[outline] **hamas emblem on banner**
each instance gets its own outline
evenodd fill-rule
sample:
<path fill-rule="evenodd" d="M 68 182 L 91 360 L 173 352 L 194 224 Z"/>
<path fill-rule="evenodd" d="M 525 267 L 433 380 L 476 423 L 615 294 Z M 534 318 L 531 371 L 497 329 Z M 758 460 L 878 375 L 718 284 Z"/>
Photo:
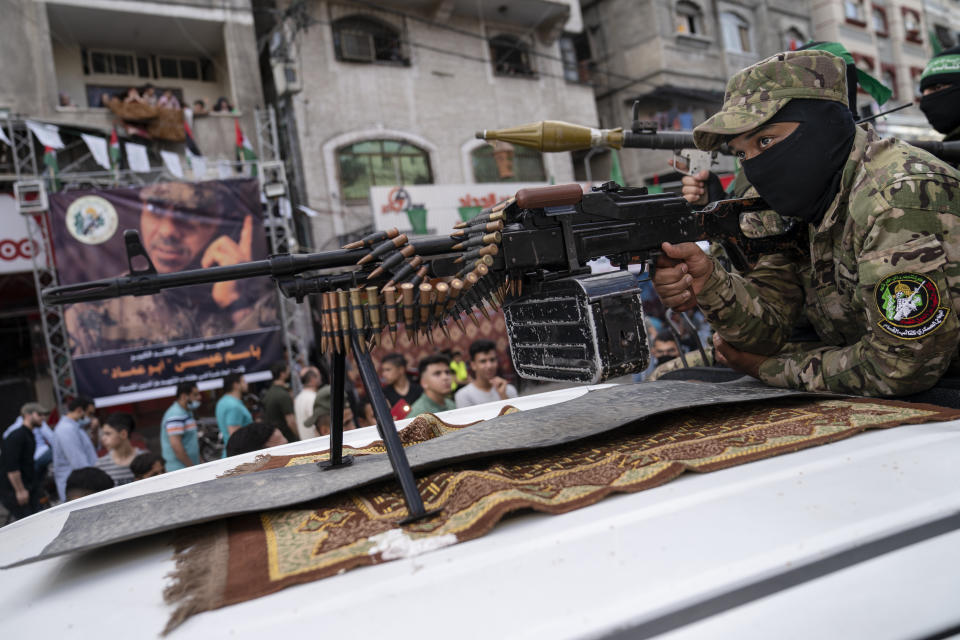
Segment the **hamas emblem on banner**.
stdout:
<path fill-rule="evenodd" d="M 118 215 L 113 205 L 105 198 L 91 195 L 81 197 L 71 203 L 66 212 L 66 226 L 72 236 L 79 241 L 91 245 L 100 244 L 110 239 L 116 232 L 118 225 Z"/>
<path fill-rule="evenodd" d="M 941 296 L 935 283 L 929 278 L 923 275 L 914 273 L 898 273 L 886 277 L 877 283 L 875 290 L 875 296 L 878 309 L 883 319 L 878 325 L 886 332 L 903 339 L 916 339 L 921 338 L 937 330 L 947 318 L 951 309 L 941 306 Z"/>

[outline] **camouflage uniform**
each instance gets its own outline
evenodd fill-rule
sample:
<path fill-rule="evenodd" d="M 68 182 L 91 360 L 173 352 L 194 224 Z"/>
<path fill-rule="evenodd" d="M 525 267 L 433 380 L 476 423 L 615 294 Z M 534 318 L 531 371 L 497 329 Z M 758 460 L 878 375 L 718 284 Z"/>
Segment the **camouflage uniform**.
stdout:
<path fill-rule="evenodd" d="M 230 334 L 277 325 L 276 295 L 271 289 L 247 283 L 247 291 L 256 290 L 261 296 L 247 305 L 240 304 L 235 312 L 218 308 L 210 300 L 209 289 L 205 294 L 192 288 L 167 290 L 155 295 L 140 297 L 129 296 L 98 302 L 73 304 L 66 310 L 65 321 L 73 354 L 77 356 L 93 353 Z M 205 305 L 197 303 L 203 299 L 210 301 Z"/>
<path fill-rule="evenodd" d="M 759 369 L 760 379 L 774 386 L 878 396 L 903 395 L 931 388 L 946 371 L 959 372 L 960 313 L 960 173 L 928 154 L 894 139 L 880 140 L 868 126 L 858 130 L 842 174 L 839 192 L 819 223 L 809 227 L 809 258 L 801 261 L 783 254 L 763 256 L 753 270 L 743 276 L 729 274 L 717 262 L 697 300 L 714 329 L 732 346 L 743 351 L 770 356 Z M 695 130 L 695 140 L 701 149 L 715 148 L 724 138 L 757 128 L 793 98 L 827 99 L 847 103 L 843 60 L 820 51 L 782 53 L 743 70 L 729 81 L 723 110 Z M 799 314 L 805 314 L 823 342 L 804 345 L 800 352 L 780 352 Z M 904 297 L 902 284 L 909 287 L 911 310 L 897 318 L 896 303 Z"/>

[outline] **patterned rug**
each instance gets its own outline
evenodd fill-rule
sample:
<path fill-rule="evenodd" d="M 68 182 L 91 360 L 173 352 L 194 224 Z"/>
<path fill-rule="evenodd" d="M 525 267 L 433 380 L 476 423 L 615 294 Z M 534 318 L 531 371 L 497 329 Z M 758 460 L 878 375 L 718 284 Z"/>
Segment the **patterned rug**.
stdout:
<path fill-rule="evenodd" d="M 845 438 L 865 429 L 957 419 L 960 411 L 928 405 L 873 399 L 788 399 L 752 405 L 708 407 L 661 416 L 614 433 L 545 450 L 474 461 L 436 471 L 417 480 L 427 510 L 442 509 L 439 515 L 401 527 L 396 522 L 407 515 L 401 492 L 393 482 L 384 482 L 299 507 L 236 517 L 183 530 L 175 544 L 176 567 L 164 599 L 175 608 L 164 634 L 196 613 L 238 603 L 364 565 L 371 565 L 435 549 L 486 535 L 506 514 L 524 509 L 556 514 L 593 504 L 611 493 L 640 491 L 666 483 L 686 471 L 708 472 Z M 400 431 L 405 447 L 466 427 L 445 424 L 428 413 Z M 287 465 L 310 464 L 328 457 L 326 451 L 293 456 L 265 456 L 231 473 L 248 473 Z M 383 444 L 378 441 L 360 449 L 344 448 L 353 456 L 383 454 Z"/>

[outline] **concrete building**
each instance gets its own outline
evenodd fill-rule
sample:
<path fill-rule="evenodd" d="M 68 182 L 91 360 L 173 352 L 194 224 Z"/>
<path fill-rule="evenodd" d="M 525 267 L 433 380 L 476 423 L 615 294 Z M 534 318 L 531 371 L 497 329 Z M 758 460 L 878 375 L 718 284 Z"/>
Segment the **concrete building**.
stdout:
<path fill-rule="evenodd" d="M 738 70 L 778 51 L 794 48 L 810 38 L 812 29 L 808 0 L 595 0 L 582 5 L 585 28 L 593 55 L 592 76 L 601 123 L 606 127 L 631 126 L 633 102 L 639 101 L 639 119 L 655 121 L 661 129 L 690 130 L 720 108 L 727 79 Z M 653 174 L 671 173 L 667 163 L 671 153 L 627 151 L 620 154 L 624 177 L 628 184 L 641 184 Z M 727 161 L 718 168 L 728 168 Z"/>
<path fill-rule="evenodd" d="M 250 0 L 153 0 L 132 2 L 124 0 L 4 0 L 0 32 L 0 57 L 4 62 L 4 81 L 0 83 L 0 124 L 6 137 L 19 141 L 16 149 L 40 158 L 44 148 L 22 127 L 23 118 L 58 125 L 67 148 L 58 153 L 60 171 L 76 175 L 90 171 L 108 175 L 92 158 L 78 133 L 108 136 L 116 117 L 99 102 L 103 93 L 116 93 L 151 83 L 159 89 L 171 89 L 183 103 L 205 98 L 209 103 L 223 95 L 237 110 L 244 129 L 253 137 L 255 108 L 264 105 Z M 37 398 L 50 407 L 54 402 L 51 368 L 37 297 L 31 254 L 36 238 L 31 236 L 11 194 L 17 177 L 32 178 L 24 163 L 16 164 L 14 147 L 0 142 L 0 293 L 0 348 L 5 356 L 0 364 L 0 415 L 10 423 L 24 401 Z M 200 150 L 210 159 L 235 157 L 234 115 L 223 113 L 194 118 L 193 130 Z M 183 143 L 148 141 L 153 176 L 160 173 L 159 149 L 183 152 Z M 11 135 L 10 122 L 17 122 L 17 135 Z M 128 137 L 121 125 L 117 127 L 121 138 Z"/>
<path fill-rule="evenodd" d="M 858 66 L 878 79 L 892 90 L 893 94 L 888 103 L 880 107 L 861 92 L 859 102 L 862 114 L 869 115 L 914 100 L 918 94 L 919 77 L 933 52 L 931 33 L 943 32 L 948 36 L 957 33 L 957 2 L 925 2 L 921 0 L 882 0 L 871 2 L 864 0 L 814 0 L 812 7 L 815 35 L 818 39 L 839 41 L 851 52 Z M 876 126 L 881 133 L 906 138 L 935 138 L 939 135 L 929 127 L 921 111 L 914 106 L 879 120 Z"/>
<path fill-rule="evenodd" d="M 0 83 L 0 108 L 37 120 L 94 131 L 108 132 L 115 117 L 101 102 L 102 93 L 116 94 L 151 82 L 160 91 L 170 88 L 180 101 L 192 104 L 195 99 L 204 99 L 210 108 L 221 95 L 239 110 L 243 128 L 254 131 L 253 109 L 263 104 L 250 0 L 227 0 L 213 4 L 204 0 L 152 0 L 133 3 L 121 0 L 8 0 L 3 3 L 5 14 L 0 24 L 0 55 L 5 62 L 5 82 Z M 224 113 L 195 118 L 194 133 L 200 150 L 209 157 L 234 158 L 234 118 Z"/>
<path fill-rule="evenodd" d="M 372 185 L 467 184 L 502 180 L 493 160 L 491 146 L 473 137 L 476 129 L 494 129 L 552 118 L 596 126 L 597 116 L 593 93 L 570 61 L 570 35 L 581 29 L 579 3 L 539 0 L 506 3 L 483 0 L 340 2 L 312 0 L 305 2 L 258 3 L 258 35 L 270 43 L 272 69 L 270 73 L 291 158 L 300 157 L 290 181 L 301 190 L 300 201 L 317 213 L 311 218 L 315 248 L 329 249 L 369 228 L 372 223 L 368 192 Z M 513 181 L 565 181 L 575 178 L 570 154 L 542 154 L 516 147 Z"/>

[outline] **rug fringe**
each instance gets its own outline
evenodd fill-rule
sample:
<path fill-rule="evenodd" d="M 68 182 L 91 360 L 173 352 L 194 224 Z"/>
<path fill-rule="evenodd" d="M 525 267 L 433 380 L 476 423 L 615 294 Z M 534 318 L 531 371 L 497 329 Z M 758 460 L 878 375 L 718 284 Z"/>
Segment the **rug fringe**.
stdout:
<path fill-rule="evenodd" d="M 173 542 L 176 568 L 166 576 L 172 582 L 163 590 L 164 603 L 175 607 L 161 635 L 165 636 L 193 615 L 220 607 L 226 580 L 228 553 L 228 539 L 224 520 L 179 530 Z"/>
<path fill-rule="evenodd" d="M 225 472 L 217 477 L 218 479 L 242 475 L 249 473 L 260 471 L 264 467 L 272 460 L 272 456 L 268 454 L 262 454 L 257 456 L 252 462 L 243 463 Z"/>

